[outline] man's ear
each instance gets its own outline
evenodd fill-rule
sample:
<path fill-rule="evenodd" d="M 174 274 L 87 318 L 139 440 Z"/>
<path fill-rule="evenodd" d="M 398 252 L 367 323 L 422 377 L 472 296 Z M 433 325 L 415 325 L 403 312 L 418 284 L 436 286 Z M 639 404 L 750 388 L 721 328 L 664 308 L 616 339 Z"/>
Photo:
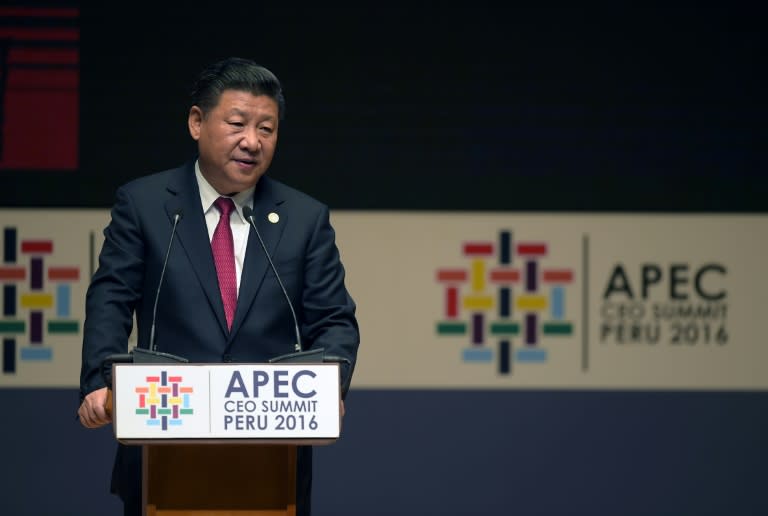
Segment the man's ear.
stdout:
<path fill-rule="evenodd" d="M 203 114 L 201 109 L 197 106 L 192 106 L 189 113 L 188 120 L 188 126 L 191 137 L 196 141 L 200 138 L 201 127 L 203 119 Z"/>

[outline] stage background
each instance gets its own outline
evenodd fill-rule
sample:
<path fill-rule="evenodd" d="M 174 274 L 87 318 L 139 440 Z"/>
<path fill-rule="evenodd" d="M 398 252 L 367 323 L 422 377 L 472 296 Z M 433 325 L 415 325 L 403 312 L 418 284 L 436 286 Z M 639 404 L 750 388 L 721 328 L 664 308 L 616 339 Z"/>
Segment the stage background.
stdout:
<path fill-rule="evenodd" d="M 118 185 L 140 175 L 179 164 L 194 149 L 186 131 L 187 89 L 200 65 L 231 54 L 252 57 L 274 70 L 284 82 L 288 107 L 272 175 L 328 203 L 332 210 L 499 212 L 754 213 L 766 212 L 766 39 L 759 10 L 732 4 L 727 8 L 574 7 L 561 9 L 473 7 L 277 7 L 220 2 L 203 7 L 167 8 L 135 1 L 129 7 L 81 6 L 76 22 L 79 33 L 79 150 L 76 170 L 0 170 L 0 207 L 108 208 Z M 365 389 L 352 387 L 341 441 L 316 451 L 315 515 L 432 514 L 748 515 L 768 513 L 764 495 L 768 398 L 764 390 L 691 390 L 463 389 Z M 119 515 L 120 506 L 107 492 L 114 443 L 109 429 L 86 431 L 73 419 L 78 399 L 76 389 L 1 389 L 0 513 L 16 515 Z M 41 137 L 33 151 L 43 153 L 55 141 Z"/>

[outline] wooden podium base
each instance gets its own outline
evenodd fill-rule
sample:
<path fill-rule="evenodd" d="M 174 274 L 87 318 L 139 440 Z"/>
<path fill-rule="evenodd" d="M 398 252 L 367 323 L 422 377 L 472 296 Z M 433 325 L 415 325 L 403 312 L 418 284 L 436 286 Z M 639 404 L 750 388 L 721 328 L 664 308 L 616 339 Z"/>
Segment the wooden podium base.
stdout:
<path fill-rule="evenodd" d="M 145 512 L 146 516 L 296 516 L 296 445 L 234 444 L 218 442 L 214 444 L 163 444 L 143 446 L 143 487 Z"/>

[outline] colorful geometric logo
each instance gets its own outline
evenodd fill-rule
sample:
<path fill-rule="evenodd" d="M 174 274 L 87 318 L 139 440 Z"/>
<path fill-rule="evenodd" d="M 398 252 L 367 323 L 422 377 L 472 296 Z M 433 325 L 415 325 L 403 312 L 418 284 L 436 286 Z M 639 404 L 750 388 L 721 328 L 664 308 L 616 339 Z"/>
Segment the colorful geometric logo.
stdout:
<path fill-rule="evenodd" d="M 437 281 L 444 286 L 444 319 L 436 324 L 438 336 L 468 336 L 468 346 L 462 350 L 462 361 L 472 363 L 491 363 L 496 361 L 498 374 L 512 374 L 513 362 L 530 363 L 547 362 L 550 337 L 569 336 L 573 334 L 573 324 L 566 317 L 566 287 L 574 282 L 574 269 L 542 267 L 541 262 L 548 254 L 549 246 L 546 242 L 534 241 L 513 242 L 512 231 L 501 230 L 496 241 L 473 241 L 462 243 L 462 254 L 469 262 L 466 268 L 442 268 L 437 270 Z"/>
<path fill-rule="evenodd" d="M 146 385 L 134 388 L 137 395 L 138 406 L 134 412 L 138 415 L 147 415 L 146 426 L 158 426 L 164 431 L 168 430 L 169 426 L 180 426 L 183 422 L 181 416 L 194 414 L 194 410 L 191 406 L 191 394 L 193 394 L 193 387 L 182 387 L 182 376 L 169 376 L 167 371 L 161 371 L 159 376 L 154 375 L 145 377 Z"/>
<path fill-rule="evenodd" d="M 2 354 L 2 370 L 4 374 L 15 374 L 17 370 L 17 358 L 22 361 L 52 361 L 54 348 L 45 345 L 44 336 L 54 336 L 66 334 L 78 334 L 80 330 L 80 321 L 71 318 L 72 285 L 80 280 L 80 267 L 45 265 L 45 257 L 53 254 L 53 242 L 49 240 L 18 240 L 18 232 L 16 227 L 5 227 L 3 234 L 3 263 L 0 267 L 0 282 L 3 292 L 2 317 L 0 321 L 0 334 L 3 343 Z M 28 342 L 23 338 L 28 335 Z"/>

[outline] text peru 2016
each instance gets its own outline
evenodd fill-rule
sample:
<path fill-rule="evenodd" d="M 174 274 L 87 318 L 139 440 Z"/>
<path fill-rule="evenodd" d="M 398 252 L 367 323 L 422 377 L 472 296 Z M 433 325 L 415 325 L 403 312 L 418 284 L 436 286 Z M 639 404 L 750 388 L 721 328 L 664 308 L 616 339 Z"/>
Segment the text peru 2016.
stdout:
<path fill-rule="evenodd" d="M 317 408 L 317 392 L 313 387 L 313 381 L 317 376 L 312 370 L 300 370 L 293 373 L 287 370 L 275 370 L 270 373 L 262 370 L 254 370 L 249 383 L 244 379 L 240 371 L 233 371 L 225 394 L 224 411 L 224 430 L 272 430 L 281 431 L 304 430 L 315 430 L 319 427 L 316 416 Z"/>

